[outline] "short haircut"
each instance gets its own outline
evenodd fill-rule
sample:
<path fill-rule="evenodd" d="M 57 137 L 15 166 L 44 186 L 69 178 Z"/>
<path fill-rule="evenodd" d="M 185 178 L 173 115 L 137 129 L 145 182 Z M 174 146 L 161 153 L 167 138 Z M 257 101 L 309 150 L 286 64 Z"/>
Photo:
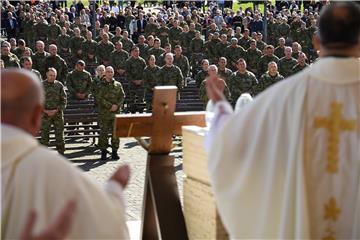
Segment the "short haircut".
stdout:
<path fill-rule="evenodd" d="M 347 48 L 355 45 L 359 42 L 360 34 L 360 9 L 359 5 L 352 2 L 335 2 L 323 8 L 320 15 L 319 26 L 319 35 L 321 44 L 325 47 L 332 48 Z"/>

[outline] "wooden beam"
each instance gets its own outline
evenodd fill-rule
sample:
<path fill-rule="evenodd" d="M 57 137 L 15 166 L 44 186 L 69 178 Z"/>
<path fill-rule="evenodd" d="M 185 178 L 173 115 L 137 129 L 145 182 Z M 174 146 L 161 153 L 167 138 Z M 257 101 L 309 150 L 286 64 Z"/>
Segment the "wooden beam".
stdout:
<path fill-rule="evenodd" d="M 149 153 L 168 153 L 171 151 L 172 143 L 172 134 L 174 127 L 174 115 L 176 104 L 177 90 L 177 86 L 167 86 L 162 88 L 155 87 L 154 93 L 153 104 L 153 123 L 151 139 Z"/>

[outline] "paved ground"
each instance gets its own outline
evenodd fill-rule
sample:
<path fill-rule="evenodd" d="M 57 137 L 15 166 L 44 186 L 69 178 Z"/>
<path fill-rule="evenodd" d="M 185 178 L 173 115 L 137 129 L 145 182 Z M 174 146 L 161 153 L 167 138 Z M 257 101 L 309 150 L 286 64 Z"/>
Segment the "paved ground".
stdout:
<path fill-rule="evenodd" d="M 127 207 L 127 220 L 132 221 L 141 220 L 141 213 L 144 183 L 145 169 L 147 153 L 137 142 L 134 138 L 124 138 L 120 140 L 120 148 L 119 150 L 120 160 L 115 161 L 110 159 L 107 161 L 100 161 L 100 152 L 91 142 L 83 141 L 78 141 L 66 144 L 67 148 L 66 155 L 74 164 L 84 170 L 86 174 L 90 175 L 94 179 L 101 184 L 103 184 L 119 166 L 126 163 L 130 166 L 131 172 L 131 178 L 128 186 L 125 192 L 125 199 Z M 180 194 L 182 197 L 182 180 L 183 176 L 182 165 L 182 157 L 181 138 L 176 138 L 174 142 L 175 147 L 171 154 L 175 156 L 175 162 L 176 172 Z"/>

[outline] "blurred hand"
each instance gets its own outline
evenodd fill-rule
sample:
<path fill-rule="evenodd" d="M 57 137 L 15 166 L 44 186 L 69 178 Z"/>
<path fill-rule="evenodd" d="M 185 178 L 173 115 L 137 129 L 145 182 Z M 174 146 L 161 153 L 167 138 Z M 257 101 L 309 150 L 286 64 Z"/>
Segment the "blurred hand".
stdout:
<path fill-rule="evenodd" d="M 223 101 L 226 100 L 225 95 L 224 97 L 223 92 L 225 85 L 225 84 L 224 80 L 220 78 L 215 75 L 216 76 L 211 76 L 207 77 L 206 82 L 206 90 L 208 98 L 214 102 L 215 103 L 219 101 Z"/>
<path fill-rule="evenodd" d="M 31 211 L 29 215 L 24 229 L 21 235 L 20 240 L 49 240 L 47 239 L 60 240 L 65 239 L 69 233 L 71 229 L 73 220 L 75 215 L 76 207 L 76 201 L 69 201 L 60 213 L 53 223 L 49 224 L 45 229 L 36 236 L 32 235 L 33 230 L 36 220 L 36 211 Z"/>
<path fill-rule="evenodd" d="M 122 187 L 124 189 L 125 189 L 128 183 L 130 176 L 130 170 L 128 165 L 124 165 L 120 167 L 119 167 L 116 172 L 112 175 L 110 179 L 115 181 L 119 183 Z"/>

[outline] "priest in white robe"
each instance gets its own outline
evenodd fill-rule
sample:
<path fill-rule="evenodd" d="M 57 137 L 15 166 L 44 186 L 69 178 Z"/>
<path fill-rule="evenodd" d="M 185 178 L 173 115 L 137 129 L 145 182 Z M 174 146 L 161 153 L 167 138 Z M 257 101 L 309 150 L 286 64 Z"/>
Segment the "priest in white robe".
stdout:
<path fill-rule="evenodd" d="M 53 222 L 66 204 L 70 201 L 76 202 L 77 208 L 74 214 L 73 223 L 68 237 L 72 239 L 129 239 L 125 218 L 125 211 L 122 193 L 122 188 L 127 184 L 129 171 L 125 168 L 120 168 L 111 178 L 103 189 L 94 182 L 81 171 L 70 163 L 66 159 L 54 152 L 40 145 L 32 136 L 37 134 L 41 120 L 43 95 L 40 83 L 36 80 L 36 76 L 31 73 L 20 70 L 2 70 L 1 79 L 1 175 L 2 198 L 1 212 L 1 239 L 20 239 L 21 232 L 25 225 L 30 211 L 34 211 L 38 214 L 32 235 L 36 235 Z"/>
<path fill-rule="evenodd" d="M 232 239 L 360 239 L 360 27 L 360 7 L 352 2 L 337 2 L 324 8 L 321 14 L 318 34 L 314 40 L 315 47 L 320 50 L 320 59 L 309 68 L 275 85 L 258 96 L 238 113 L 234 114 L 230 105 L 226 102 L 215 84 L 215 79 L 209 79 L 207 88 L 209 96 L 215 103 L 215 116 L 206 140 L 209 151 L 209 171 L 216 201 L 221 218 Z"/>

